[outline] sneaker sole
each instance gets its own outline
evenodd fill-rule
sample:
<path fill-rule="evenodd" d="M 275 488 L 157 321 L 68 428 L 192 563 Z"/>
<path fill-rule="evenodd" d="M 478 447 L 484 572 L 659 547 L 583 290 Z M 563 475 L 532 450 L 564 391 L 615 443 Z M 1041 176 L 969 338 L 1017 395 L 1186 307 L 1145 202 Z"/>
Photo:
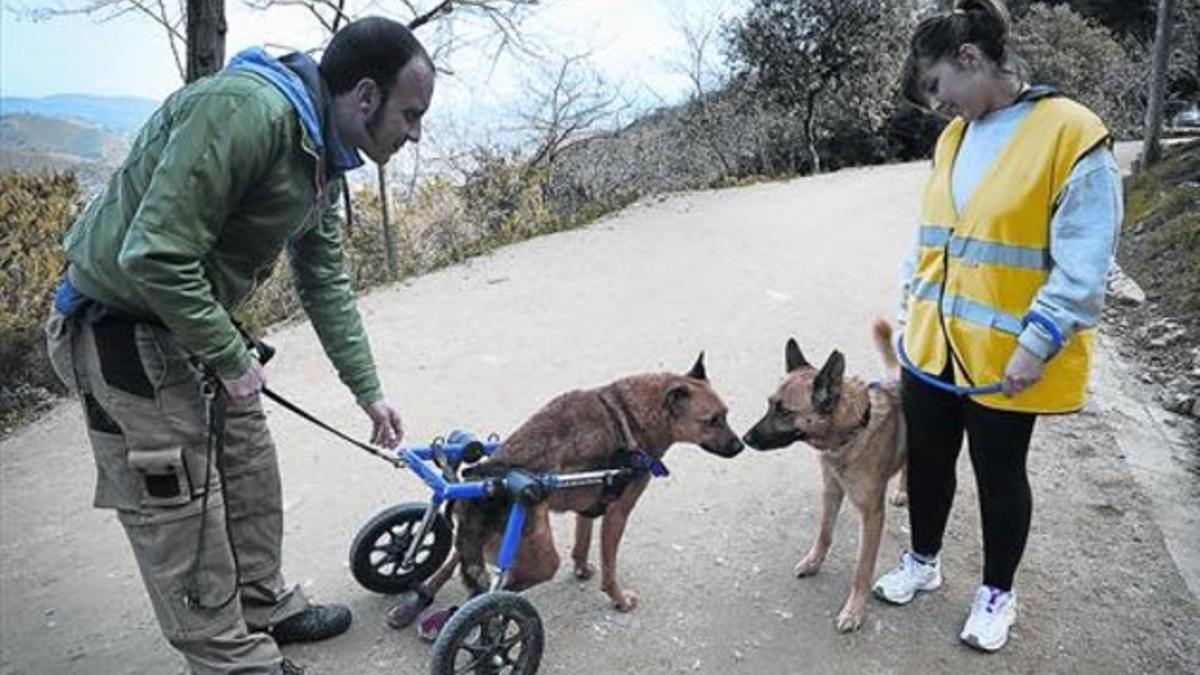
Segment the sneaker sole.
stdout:
<path fill-rule="evenodd" d="M 934 581 L 924 586 L 919 587 L 905 598 L 895 598 L 889 597 L 884 593 L 880 587 L 875 587 L 871 590 L 877 598 L 889 604 L 896 606 L 902 606 L 910 603 L 916 596 L 919 592 L 929 592 L 937 589 L 942 585 L 942 580 L 939 575 Z"/>
<path fill-rule="evenodd" d="M 986 645 L 980 642 L 977 636 L 971 635 L 963 636 L 959 635 L 962 642 L 975 649 L 987 653 L 994 653 L 1001 649 L 1007 642 L 1007 637 L 995 645 Z"/>

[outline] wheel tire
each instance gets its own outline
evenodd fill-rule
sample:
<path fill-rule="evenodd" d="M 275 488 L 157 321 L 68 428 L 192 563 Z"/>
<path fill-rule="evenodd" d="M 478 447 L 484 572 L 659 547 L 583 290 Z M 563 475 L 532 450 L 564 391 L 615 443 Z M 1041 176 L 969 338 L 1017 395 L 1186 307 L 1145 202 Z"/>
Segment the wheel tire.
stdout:
<path fill-rule="evenodd" d="M 444 515 L 439 513 L 434 520 L 422 546 L 418 551 L 411 569 L 402 569 L 399 564 L 423 519 L 428 503 L 406 503 L 391 507 L 379 513 L 360 529 L 351 546 L 350 563 L 352 573 L 357 582 L 368 590 L 383 594 L 393 595 L 412 589 L 433 574 L 448 557 L 452 545 L 452 531 Z"/>
<path fill-rule="evenodd" d="M 496 591 L 478 596 L 461 607 L 444 626 L 435 642 L 431 665 L 431 675 L 447 675 L 466 672 L 493 675 L 532 675 L 538 671 L 544 646 L 544 631 L 539 615 L 531 603 L 521 595 L 506 591 Z M 461 656 L 467 657 L 465 663 L 458 662 Z M 514 656 L 512 651 L 519 646 L 519 652 Z M 472 669 L 472 657 L 478 664 Z"/>

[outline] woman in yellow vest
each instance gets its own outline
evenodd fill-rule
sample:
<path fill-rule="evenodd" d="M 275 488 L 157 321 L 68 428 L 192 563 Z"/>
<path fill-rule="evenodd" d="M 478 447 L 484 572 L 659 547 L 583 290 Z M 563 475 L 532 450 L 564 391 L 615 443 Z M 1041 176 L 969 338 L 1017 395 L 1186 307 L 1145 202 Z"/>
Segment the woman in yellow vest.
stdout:
<path fill-rule="evenodd" d="M 902 394 L 907 425 L 909 506 L 912 542 L 895 569 L 879 578 L 873 590 L 883 600 L 901 605 L 941 585 L 940 553 L 945 526 L 954 496 L 956 459 L 966 434 L 980 500 L 984 547 L 983 577 L 960 636 L 968 645 L 991 652 L 1005 645 L 1018 608 L 1012 582 L 1028 537 L 1033 502 L 1025 462 L 1037 414 L 1076 412 L 1084 403 L 1094 335 L 1122 213 L 1121 176 L 1111 152 L 1109 132 L 1094 113 L 1047 87 L 1029 86 L 1010 65 L 1006 42 L 1010 16 L 1000 0 L 959 0 L 955 10 L 922 20 L 912 38 L 905 85 L 909 97 L 953 118 L 937 142 L 932 175 L 923 194 L 920 226 L 903 272 L 903 353 Z"/>

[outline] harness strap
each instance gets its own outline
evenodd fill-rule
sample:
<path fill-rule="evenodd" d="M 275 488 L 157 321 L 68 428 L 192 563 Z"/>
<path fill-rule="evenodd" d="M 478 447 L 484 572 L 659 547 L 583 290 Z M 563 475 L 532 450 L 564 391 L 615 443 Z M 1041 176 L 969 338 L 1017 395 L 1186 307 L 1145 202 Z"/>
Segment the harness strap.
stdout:
<path fill-rule="evenodd" d="M 611 455 L 607 467 L 602 467 L 609 470 L 620 469 L 624 471 L 608 481 L 603 487 L 595 505 L 580 513 L 586 517 L 595 518 L 604 514 L 610 504 L 620 499 L 628 485 L 647 474 L 657 477 L 668 476 L 669 471 L 663 462 L 640 449 L 631 428 L 628 415 L 624 413 L 620 400 L 611 400 L 602 394 L 598 397 L 610 418 L 621 446 Z"/>

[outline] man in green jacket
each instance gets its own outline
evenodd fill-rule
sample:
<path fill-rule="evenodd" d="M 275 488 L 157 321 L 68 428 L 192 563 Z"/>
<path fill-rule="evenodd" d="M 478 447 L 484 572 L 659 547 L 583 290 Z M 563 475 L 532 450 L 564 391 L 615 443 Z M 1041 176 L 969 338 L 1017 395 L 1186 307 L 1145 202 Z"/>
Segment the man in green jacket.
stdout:
<path fill-rule="evenodd" d="M 277 459 L 259 399 L 265 373 L 229 316 L 270 273 L 279 254 L 286 249 L 300 299 L 331 362 L 372 423 L 372 442 L 391 448 L 403 437 L 400 416 L 383 395 L 343 261 L 337 203 L 340 174 L 361 165 L 359 151 L 378 164 L 421 135 L 421 121 L 432 97 L 435 70 L 425 50 L 403 25 L 380 17 L 351 22 L 334 36 L 318 64 L 302 53 L 274 59 L 259 48 L 239 53 L 221 73 L 191 83 L 171 96 L 141 130 L 130 153 L 107 187 L 82 213 L 64 240 L 69 267 L 47 327 L 51 361 L 61 379 L 82 398 L 97 471 L 95 507 L 115 509 L 131 544 L 162 631 L 196 674 L 303 672 L 281 656 L 277 644 L 325 639 L 347 631 L 352 617 L 345 606 L 310 604 L 299 588 L 285 585 L 281 571 L 282 509 Z M 224 433 L 209 421 L 224 408 Z"/>

